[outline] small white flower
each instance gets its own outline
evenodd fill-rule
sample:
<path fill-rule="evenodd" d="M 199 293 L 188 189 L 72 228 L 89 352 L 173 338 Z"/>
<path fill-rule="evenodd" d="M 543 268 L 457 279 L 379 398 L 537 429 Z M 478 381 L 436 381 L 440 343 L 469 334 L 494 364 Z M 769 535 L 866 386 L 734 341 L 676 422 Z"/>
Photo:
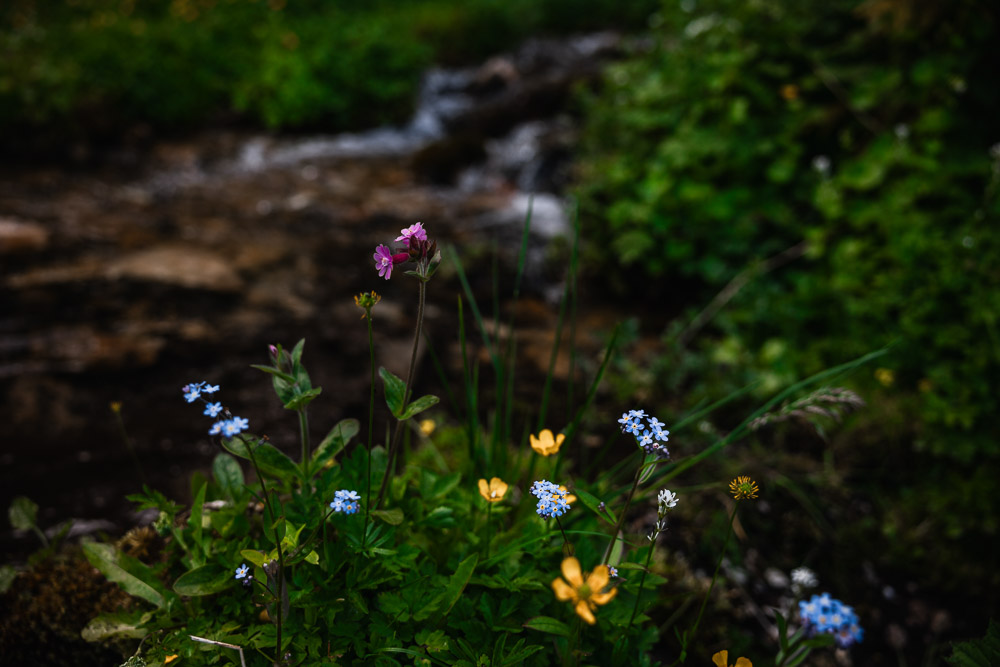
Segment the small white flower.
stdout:
<path fill-rule="evenodd" d="M 658 495 L 658 503 L 661 509 L 662 510 L 674 508 L 677 505 L 678 499 L 677 495 L 666 489 L 662 489 Z"/>
<path fill-rule="evenodd" d="M 831 166 L 831 161 L 826 155 L 818 155 L 813 158 L 812 163 L 813 169 L 821 174 L 825 175 L 829 173 Z"/>
<path fill-rule="evenodd" d="M 818 580 L 814 572 L 808 568 L 804 567 L 795 568 L 791 573 L 791 577 L 793 584 L 803 588 L 812 588 L 818 584 Z"/>

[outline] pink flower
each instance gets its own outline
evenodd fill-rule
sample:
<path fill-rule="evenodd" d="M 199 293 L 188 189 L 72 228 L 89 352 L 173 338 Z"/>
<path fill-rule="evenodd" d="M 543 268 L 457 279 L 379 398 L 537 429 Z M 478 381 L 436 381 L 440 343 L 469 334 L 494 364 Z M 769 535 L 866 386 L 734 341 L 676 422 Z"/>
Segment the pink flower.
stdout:
<path fill-rule="evenodd" d="M 423 229 L 422 224 L 419 222 L 407 228 L 401 230 L 401 235 L 394 240 L 396 242 L 405 241 L 409 242 L 413 239 L 421 241 L 427 241 L 427 235 L 426 230 Z"/>
<path fill-rule="evenodd" d="M 384 277 L 388 281 L 390 278 L 393 266 L 404 262 L 409 259 L 408 253 L 404 253 L 392 254 L 390 247 L 381 244 L 377 247 L 373 257 L 380 277 Z"/>

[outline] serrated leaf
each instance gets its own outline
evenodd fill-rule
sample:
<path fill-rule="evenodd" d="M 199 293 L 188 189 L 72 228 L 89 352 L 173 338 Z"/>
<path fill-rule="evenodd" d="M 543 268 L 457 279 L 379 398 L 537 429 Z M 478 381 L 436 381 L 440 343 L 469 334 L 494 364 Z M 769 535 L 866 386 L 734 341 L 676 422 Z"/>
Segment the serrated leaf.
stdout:
<path fill-rule="evenodd" d="M 20 496 L 13 499 L 8 512 L 11 525 L 16 529 L 21 530 L 30 530 L 36 526 L 38 505 L 28 498 L 23 496 Z"/>
<path fill-rule="evenodd" d="M 385 389 L 385 397 L 387 405 L 394 416 L 399 419 L 402 413 L 403 404 L 406 387 L 405 382 L 383 367 L 380 367 L 379 374 L 384 383 Z"/>
<path fill-rule="evenodd" d="M 225 449 L 236 456 L 249 460 L 248 447 L 253 447 L 254 456 L 262 472 L 281 478 L 295 477 L 299 474 L 299 470 L 295 463 L 285 454 L 271 445 L 252 436 L 240 435 L 230 439 L 223 439 L 222 444 Z"/>
<path fill-rule="evenodd" d="M 417 414 L 426 410 L 439 402 L 439 397 L 432 395 L 425 395 L 408 404 L 405 411 L 399 418 L 402 421 L 408 420 Z"/>
<path fill-rule="evenodd" d="M 342 451 L 348 443 L 360 431 L 360 425 L 357 419 L 347 418 L 337 423 L 320 443 L 314 452 L 312 458 L 311 470 L 318 470 Z"/>
<path fill-rule="evenodd" d="M 353 589 L 348 591 L 348 599 L 362 614 L 367 615 L 369 614 L 369 609 L 364 599 L 357 590 Z"/>
<path fill-rule="evenodd" d="M 239 463 L 235 458 L 224 452 L 219 452 L 214 459 L 212 467 L 214 477 L 216 481 L 229 498 L 233 499 L 242 493 L 245 481 L 243 473 Z"/>
<path fill-rule="evenodd" d="M 570 633 L 570 628 L 564 623 L 556 619 L 545 616 L 537 616 L 524 623 L 523 627 L 547 633 L 565 637 L 569 637 Z"/>
<path fill-rule="evenodd" d="M 140 626 L 148 621 L 152 616 L 152 612 L 116 612 L 100 615 L 92 619 L 81 631 L 81 635 L 84 640 L 90 642 L 101 641 L 112 637 L 127 638 L 141 638 L 147 635 L 148 631 Z"/>
<path fill-rule="evenodd" d="M 233 573 L 214 564 L 210 564 L 192 569 L 179 577 L 175 582 L 173 588 L 176 593 L 185 596 L 199 596 L 217 593 L 230 586 L 234 578 Z"/>
<path fill-rule="evenodd" d="M 370 514 L 390 525 L 396 526 L 401 524 L 404 518 L 403 511 L 399 508 L 394 508 L 389 510 L 372 510 Z"/>
<path fill-rule="evenodd" d="M 161 585 L 149 568 L 137 560 L 117 551 L 112 545 L 92 542 L 83 544 L 83 552 L 88 561 L 111 581 L 117 583 L 126 593 L 143 599 L 158 607 L 165 606 L 165 597 L 158 589 Z"/>
<path fill-rule="evenodd" d="M 434 615 L 441 617 L 446 616 L 461 596 L 478 562 L 479 554 L 474 554 L 461 561 L 455 572 L 450 578 L 444 590 L 423 608 L 414 615 L 414 620 L 419 621 L 429 618 Z"/>

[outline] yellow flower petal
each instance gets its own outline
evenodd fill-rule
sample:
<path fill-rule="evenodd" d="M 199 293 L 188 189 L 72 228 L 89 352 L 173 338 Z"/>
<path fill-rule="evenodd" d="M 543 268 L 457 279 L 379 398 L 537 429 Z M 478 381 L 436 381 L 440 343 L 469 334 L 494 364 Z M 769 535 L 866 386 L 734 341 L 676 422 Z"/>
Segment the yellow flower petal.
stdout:
<path fill-rule="evenodd" d="M 177 659 L 179 656 L 178 654 L 172 654 L 174 655 L 169 655 L 164 658 L 164 665 L 168 664 L 173 661 Z"/>
<path fill-rule="evenodd" d="M 533 450 L 543 456 L 548 456 L 558 452 L 558 450 L 565 438 L 565 434 L 559 434 L 558 438 L 554 437 L 551 429 L 543 429 L 537 437 L 532 434 L 529 435 L 529 440 Z"/>
<path fill-rule="evenodd" d="M 564 577 L 574 589 L 578 589 L 582 586 L 584 582 L 579 561 L 574 557 L 570 557 L 563 560 L 561 566 L 561 570 Z"/>
<path fill-rule="evenodd" d="M 586 583 L 591 590 L 595 592 L 599 592 L 608 584 L 610 577 L 609 568 L 605 565 L 598 565 L 587 578 Z"/>
<path fill-rule="evenodd" d="M 484 497 L 490 502 L 498 502 L 502 500 L 509 487 L 510 486 L 498 477 L 495 477 L 490 480 L 488 488 L 488 495 L 484 493 Z M 480 487 L 482 494 L 482 483 Z"/>
<path fill-rule="evenodd" d="M 598 605 L 603 605 L 607 603 L 616 596 L 618 590 L 617 588 L 613 588 L 606 592 L 599 592 L 591 594 L 591 601 Z"/>
<path fill-rule="evenodd" d="M 486 479 L 480 479 L 478 483 L 479 491 L 482 497 L 487 500 L 490 500 L 489 495 L 489 487 Z"/>
<path fill-rule="evenodd" d="M 576 598 L 576 594 L 575 590 L 560 578 L 556 578 L 552 583 L 553 589 L 558 600 L 563 601 L 571 600 Z"/>
<path fill-rule="evenodd" d="M 719 667 L 728 667 L 728 650 L 724 650 L 718 652 L 712 656 L 712 661 Z"/>
<path fill-rule="evenodd" d="M 737 658 L 737 661 L 735 667 L 752 667 L 752 662 L 748 659 L 744 657 Z"/>
<path fill-rule="evenodd" d="M 577 613 L 583 620 L 592 625 L 596 623 L 596 619 L 590 609 L 586 601 L 581 600 L 576 605 L 575 609 Z"/>

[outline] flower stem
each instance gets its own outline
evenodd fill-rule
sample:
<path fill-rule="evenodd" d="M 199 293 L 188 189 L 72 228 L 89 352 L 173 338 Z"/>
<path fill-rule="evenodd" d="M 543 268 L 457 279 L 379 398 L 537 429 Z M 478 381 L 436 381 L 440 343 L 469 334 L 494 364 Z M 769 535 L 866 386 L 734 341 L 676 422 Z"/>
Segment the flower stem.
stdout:
<path fill-rule="evenodd" d="M 283 621 L 282 617 L 284 594 L 284 556 L 281 542 L 275 522 L 276 517 L 266 487 L 265 480 L 257 463 L 254 453 L 254 448 L 244 442 L 247 451 L 260 483 L 272 526 L 274 540 L 278 554 L 279 567 L 275 577 L 276 593 L 275 609 L 276 613 L 276 643 L 275 664 L 279 663 L 282 647 L 282 627 Z"/>
<path fill-rule="evenodd" d="M 653 553 L 655 550 L 655 543 L 658 533 L 656 533 L 653 540 L 651 542 L 650 547 L 640 581 L 640 585 L 637 593 L 635 602 L 631 616 L 627 627 L 626 632 L 630 629 L 636 616 L 641 596 Z"/>
<path fill-rule="evenodd" d="M 405 410 L 411 394 L 418 347 L 422 330 L 426 290 L 426 283 L 424 279 L 420 279 L 419 288 L 418 308 L 415 333 L 412 348 L 410 362 L 401 409 Z M 394 461 L 403 424 L 402 420 L 398 419 L 389 448 L 387 467 L 383 479 L 375 505 L 376 510 L 381 506 L 394 466 Z"/>
<path fill-rule="evenodd" d="M 491 528 L 491 519 L 492 509 L 493 503 L 489 502 L 488 503 L 487 521 L 486 538 L 486 560 L 488 560 L 490 556 Z"/>
<path fill-rule="evenodd" d="M 723 557 L 724 557 L 730 536 L 732 535 L 734 522 L 736 516 L 738 505 L 735 505 L 731 514 L 727 532 L 723 547 L 719 555 L 711 583 L 700 608 L 698 616 L 690 633 L 689 637 L 692 642 L 695 637 L 701 619 L 708 600 L 716 582 Z"/>
<path fill-rule="evenodd" d="M 574 550 L 573 546 L 569 541 L 567 537 L 564 529 L 559 518 L 560 517 L 555 517 L 556 521 L 564 540 L 563 550 L 564 554 L 564 557 L 569 557 L 574 555 Z"/>
<path fill-rule="evenodd" d="M 367 541 L 370 509 L 371 503 L 371 465 L 373 441 L 374 410 L 375 394 L 375 360 L 373 342 L 373 329 L 371 308 L 366 311 L 367 319 L 368 341 L 370 361 L 370 388 L 367 451 L 366 478 L 367 478 L 364 529 L 361 548 L 364 549 Z"/>
<path fill-rule="evenodd" d="M 302 452 L 301 464 L 304 478 L 309 485 L 310 476 L 309 471 L 311 454 L 310 449 L 307 412 L 305 406 L 298 409 L 300 433 Z"/>
<path fill-rule="evenodd" d="M 638 485 L 642 470 L 642 463 L 645 459 L 642 455 L 642 450 L 639 450 L 640 454 L 640 464 L 637 468 L 631 489 L 626 499 L 625 505 L 622 509 L 612 535 L 611 542 L 605 554 L 603 564 L 607 565 L 611 554 L 614 541 L 618 539 L 618 535 Z"/>

